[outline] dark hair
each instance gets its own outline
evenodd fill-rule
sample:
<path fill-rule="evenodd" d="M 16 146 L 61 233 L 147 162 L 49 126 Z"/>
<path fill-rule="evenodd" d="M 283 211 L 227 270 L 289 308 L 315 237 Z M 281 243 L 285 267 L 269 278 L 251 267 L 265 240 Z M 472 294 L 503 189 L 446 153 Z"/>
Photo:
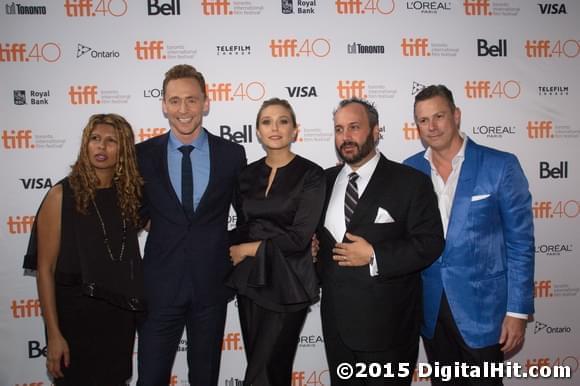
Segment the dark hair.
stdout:
<path fill-rule="evenodd" d="M 256 130 L 258 130 L 260 117 L 264 109 L 268 107 L 276 105 L 281 106 L 287 109 L 290 113 L 291 118 L 294 129 L 297 127 L 295 112 L 290 104 L 287 100 L 274 97 L 263 102 L 257 114 L 256 119 Z"/>
<path fill-rule="evenodd" d="M 333 112 L 333 118 L 336 113 L 340 109 L 350 104 L 356 103 L 364 107 L 366 111 L 369 123 L 369 126 L 371 130 L 378 125 L 379 119 L 379 115 L 377 110 L 374 104 L 366 100 L 354 97 L 352 98 L 341 100 L 338 106 Z"/>
<path fill-rule="evenodd" d="M 165 77 L 163 83 L 163 95 L 165 95 L 167 84 L 172 80 L 187 78 L 196 80 L 199 84 L 202 94 L 207 98 L 206 91 L 206 85 L 205 80 L 202 73 L 197 71 L 193 66 L 185 64 L 180 64 L 173 67 L 165 73 Z"/>
<path fill-rule="evenodd" d="M 456 107 L 454 101 L 453 95 L 451 91 L 444 85 L 431 85 L 427 87 L 422 90 L 415 96 L 414 107 L 414 111 L 417 104 L 419 102 L 433 98 L 439 96 L 444 98 L 448 103 L 452 111 L 454 111 Z"/>

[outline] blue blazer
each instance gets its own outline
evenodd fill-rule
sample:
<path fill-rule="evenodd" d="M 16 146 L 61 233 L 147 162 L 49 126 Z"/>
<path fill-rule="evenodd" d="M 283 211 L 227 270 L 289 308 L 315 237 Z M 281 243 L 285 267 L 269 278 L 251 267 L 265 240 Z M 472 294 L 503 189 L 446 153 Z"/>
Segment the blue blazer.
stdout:
<path fill-rule="evenodd" d="M 482 348 L 498 343 L 501 331 L 501 326 L 507 311 L 533 315 L 534 239 L 531 197 L 523 171 L 516 157 L 512 154 L 479 145 L 467 138 L 466 149 L 449 221 L 444 252 L 435 263 L 423 271 L 423 314 L 422 335 L 428 338 L 433 337 L 443 290 L 445 291 L 454 320 L 465 342 L 472 348 Z M 431 175 L 431 169 L 423 151 L 407 159 L 404 163 Z"/>
<path fill-rule="evenodd" d="M 243 147 L 208 133 L 208 141 L 210 152 L 210 175 L 207 187 L 191 221 L 187 216 L 171 183 L 168 170 L 167 153 L 169 133 L 151 139 L 137 145 L 137 155 L 140 171 L 145 181 L 144 194 L 143 217 L 152 220 L 145 247 L 143 264 L 145 279 L 145 296 L 149 307 L 153 308 L 169 304 L 175 297 L 182 281 L 188 275 L 193 283 L 194 298 L 202 304 L 209 305 L 225 301 L 232 296 L 232 292 L 224 286 L 224 279 L 231 266 L 228 249 L 229 243 L 227 228 L 229 209 L 238 175 L 246 163 L 245 151 Z"/>

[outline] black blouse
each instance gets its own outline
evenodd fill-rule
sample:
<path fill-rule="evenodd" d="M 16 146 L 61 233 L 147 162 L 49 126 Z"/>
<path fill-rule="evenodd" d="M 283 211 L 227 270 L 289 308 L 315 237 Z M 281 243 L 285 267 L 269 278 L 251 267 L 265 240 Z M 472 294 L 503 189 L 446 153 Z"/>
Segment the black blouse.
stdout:
<path fill-rule="evenodd" d="M 325 195 L 325 182 L 323 169 L 311 161 L 296 155 L 286 166 L 278 168 L 267 196 L 266 191 L 271 170 L 263 158 L 247 166 L 240 175 L 236 197 L 236 206 L 238 210 L 238 226 L 231 234 L 232 245 L 253 241 L 262 241 L 255 256 L 248 257 L 234 268 L 225 283 L 263 307 L 277 312 L 291 312 L 307 307 L 319 299 L 319 288 L 311 253 L 310 242 L 321 217 Z"/>

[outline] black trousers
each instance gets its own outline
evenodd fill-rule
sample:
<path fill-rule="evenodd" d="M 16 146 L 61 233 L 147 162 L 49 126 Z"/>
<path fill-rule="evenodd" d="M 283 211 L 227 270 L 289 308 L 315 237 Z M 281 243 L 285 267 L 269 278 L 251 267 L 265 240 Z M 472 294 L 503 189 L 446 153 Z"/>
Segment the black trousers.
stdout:
<path fill-rule="evenodd" d="M 245 296 L 238 295 L 238 305 L 239 315 L 247 361 L 244 385 L 261 386 L 290 386 L 292 381 L 292 368 L 297 348 L 300 333 L 306 317 L 308 307 L 294 312 L 275 312 L 261 307 Z"/>
<path fill-rule="evenodd" d="M 227 308 L 227 303 L 221 303 L 209 306 L 204 306 L 194 300 L 192 283 L 188 280 L 183 280 L 181 290 L 172 303 L 161 307 L 150 308 L 145 319 L 138 328 L 138 386 L 155 386 L 168 385 L 177 349 L 185 327 L 187 335 L 187 348 L 188 380 L 190 386 L 217 386 L 220 365 L 222 342 L 225 324 Z"/>
<path fill-rule="evenodd" d="M 418 356 L 419 338 L 418 333 L 410 335 L 407 343 L 384 351 L 359 351 L 353 350 L 344 343 L 336 326 L 336 316 L 330 303 L 323 300 L 321 309 L 322 325 L 326 354 L 332 386 L 368 386 L 391 385 L 410 385 Z M 380 377 L 371 377 L 368 366 L 361 374 L 365 377 L 357 377 L 353 376 L 348 379 L 341 379 L 337 374 L 337 367 L 344 362 L 351 364 L 357 374 L 356 362 L 368 365 L 372 363 L 382 364 Z M 384 366 L 391 366 L 391 372 L 394 377 L 390 377 Z"/>
<path fill-rule="evenodd" d="M 493 362 L 498 363 L 503 362 L 504 357 L 499 344 L 494 345 L 482 348 L 471 348 L 466 344 L 461 335 L 453 318 L 445 293 L 443 293 L 434 335 L 432 339 L 423 338 L 425 349 L 429 363 L 433 366 L 435 362 L 439 362 L 440 366 L 445 365 L 452 365 L 456 362 L 465 363 L 469 365 L 475 365 L 482 366 L 483 362 Z M 431 385 L 439 386 L 502 385 L 502 378 L 452 378 L 448 381 L 431 377 Z"/>

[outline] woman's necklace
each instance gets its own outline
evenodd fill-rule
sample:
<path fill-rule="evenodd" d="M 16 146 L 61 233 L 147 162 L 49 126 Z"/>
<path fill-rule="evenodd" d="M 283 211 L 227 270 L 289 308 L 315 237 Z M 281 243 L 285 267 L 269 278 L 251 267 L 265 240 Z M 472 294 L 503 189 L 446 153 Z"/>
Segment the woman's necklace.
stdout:
<path fill-rule="evenodd" d="M 113 261 L 122 261 L 123 256 L 125 248 L 126 236 L 127 231 L 125 217 L 122 218 L 123 230 L 121 248 L 118 259 L 115 259 L 112 253 L 111 245 L 110 246 L 104 222 L 100 212 L 93 198 L 92 203 L 94 207 L 100 223 L 104 238 L 104 242 L 110 258 Z"/>

